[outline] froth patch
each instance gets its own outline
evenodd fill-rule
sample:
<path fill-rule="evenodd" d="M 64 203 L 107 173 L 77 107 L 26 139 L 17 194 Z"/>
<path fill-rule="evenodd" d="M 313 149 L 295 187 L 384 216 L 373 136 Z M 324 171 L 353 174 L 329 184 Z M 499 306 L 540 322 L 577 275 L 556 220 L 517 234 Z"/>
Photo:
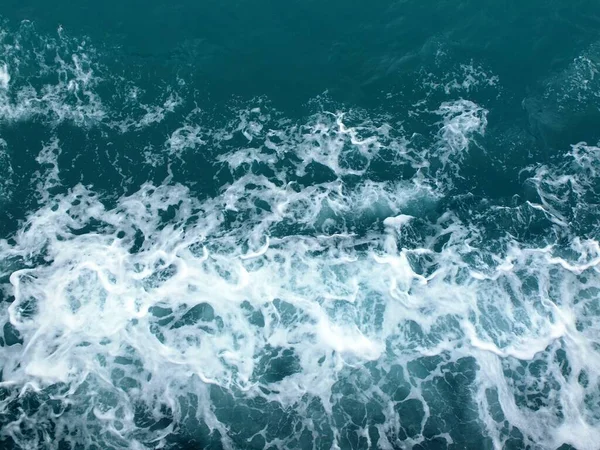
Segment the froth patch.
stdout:
<path fill-rule="evenodd" d="M 10 80 L 10 75 L 9 73 L 7 63 L 6 65 L 5 63 L 0 65 L 0 89 L 8 89 L 9 84 Z"/>
<path fill-rule="evenodd" d="M 361 397 L 383 415 L 385 440 L 400 443 L 396 433 L 411 420 L 395 396 L 410 398 L 414 409 L 423 412 L 412 426 L 412 442 L 423 442 L 423 428 L 429 417 L 444 416 L 432 394 L 444 367 L 467 371 L 475 393 L 500 385 L 500 407 L 510 424 L 534 423 L 529 438 L 554 443 L 561 436 L 546 426 L 547 415 L 532 408 L 533 400 L 518 398 L 519 387 L 533 385 L 548 372 L 565 388 L 555 394 L 566 400 L 573 376 L 561 375 L 559 366 L 536 362 L 559 351 L 555 343 L 561 340 L 575 370 L 581 372 L 598 363 L 590 352 L 586 360 L 571 358 L 572 351 L 590 347 L 583 342 L 594 330 L 574 328 L 579 293 L 570 289 L 576 276 L 584 272 L 594 287 L 598 249 L 588 242 L 573 246 L 573 257 L 553 255 L 550 247 L 544 250 L 514 247 L 504 259 L 473 246 L 476 232 L 449 214 L 428 225 L 422 218 L 402 213 L 403 204 L 381 184 L 357 187 L 354 193 L 338 192 L 338 203 L 356 214 L 361 211 L 365 191 L 377 194 L 383 209 L 394 212 L 382 218 L 383 229 L 375 229 L 360 239 L 348 233 L 296 235 L 292 232 L 266 239 L 280 223 L 319 220 L 318 208 L 332 209 L 319 200 L 319 189 L 298 190 L 296 200 L 313 206 L 315 213 L 308 216 L 275 206 L 283 199 L 276 184 L 263 181 L 263 190 L 225 189 L 220 196 L 200 202 L 181 184 L 149 185 L 121 199 L 109 210 L 91 190 L 80 185 L 65 195 L 47 198 L 48 205 L 31 215 L 12 243 L 2 242 L 3 260 L 19 258 L 27 268 L 12 269 L 9 321 L 23 343 L 2 348 L 3 386 L 34 386 L 43 393 L 57 383 L 88 386 L 85 394 L 67 393 L 57 399 L 82 407 L 91 402 L 109 433 L 132 440 L 142 425 L 126 413 L 140 404 L 155 411 L 156 420 L 184 421 L 182 399 L 217 389 L 226 397 L 211 395 L 210 408 L 194 407 L 196 419 L 220 428 L 233 443 L 237 436 L 228 434 L 230 408 L 260 399 L 311 415 L 320 404 L 333 430 L 338 432 L 336 411 Z M 474 405 L 482 425 L 499 446 L 504 432 L 490 417 L 488 396 Z M 531 367 L 529 375 L 515 381 L 497 367 L 511 358 Z M 396 366 L 414 374 L 404 394 L 391 392 L 386 380 L 403 383 Z M 94 427 L 66 411 L 55 420 L 63 426 Z M 563 407 L 568 420 L 580 420 L 583 397 Z M 137 445 L 166 437 L 159 429 L 145 429 Z M 470 277 L 478 258 L 488 259 L 486 275 Z M 232 222 L 223 213 L 231 203 L 245 220 Z M 253 210 L 257 198 L 269 205 L 268 214 Z M 44 150 L 39 161 L 53 161 L 54 151 Z M 24 415 L 20 419 L 32 424 L 41 417 Z M 430 230 L 419 238 L 417 223 Z M 50 163 L 50 177 L 60 177 Z M 437 393 L 452 400 L 453 393 Z M 465 358 L 474 358 L 475 370 Z M 230 405 L 227 395 L 238 399 Z"/>

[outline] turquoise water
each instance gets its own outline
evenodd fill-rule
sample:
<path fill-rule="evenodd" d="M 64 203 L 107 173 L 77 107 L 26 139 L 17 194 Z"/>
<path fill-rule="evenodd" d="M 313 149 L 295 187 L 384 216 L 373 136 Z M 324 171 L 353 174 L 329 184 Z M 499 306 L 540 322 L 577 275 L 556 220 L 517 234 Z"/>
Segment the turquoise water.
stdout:
<path fill-rule="evenodd" d="M 600 3 L 592 1 L 488 1 L 264 2 L 162 1 L 48 2 L 5 0 L 0 7 L 0 322 L 0 447 L 8 449 L 600 449 Z"/>

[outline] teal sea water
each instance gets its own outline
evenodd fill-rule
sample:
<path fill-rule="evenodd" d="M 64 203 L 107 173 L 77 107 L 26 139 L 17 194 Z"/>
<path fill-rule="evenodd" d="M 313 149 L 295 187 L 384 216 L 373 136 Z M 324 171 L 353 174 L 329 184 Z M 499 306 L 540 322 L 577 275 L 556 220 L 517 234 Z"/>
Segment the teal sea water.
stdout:
<path fill-rule="evenodd" d="M 0 449 L 161 449 L 420 449 L 596 450 L 600 448 L 600 7 L 599 1 L 410 0 L 359 2 L 192 0 L 65 1 L 2 0 L 0 12 Z"/>

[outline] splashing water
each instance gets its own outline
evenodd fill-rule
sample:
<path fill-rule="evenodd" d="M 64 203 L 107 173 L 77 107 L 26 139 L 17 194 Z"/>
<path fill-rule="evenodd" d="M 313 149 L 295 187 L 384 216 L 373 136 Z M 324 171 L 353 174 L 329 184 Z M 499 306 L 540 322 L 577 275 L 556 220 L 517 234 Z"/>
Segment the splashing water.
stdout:
<path fill-rule="evenodd" d="M 40 37 L 28 23 L 10 38 L 2 34 L 5 51 L 0 71 L 1 166 L 8 175 L 0 199 L 10 204 L 19 185 L 29 197 L 23 215 L 0 240 L 1 307 L 0 442 L 8 448 L 279 448 L 349 449 L 354 448 L 557 448 L 564 444 L 580 449 L 595 449 L 600 441 L 600 290 L 597 195 L 597 147 L 580 142 L 551 162 L 531 165 L 518 173 L 523 194 L 510 200 L 477 196 L 458 187 L 469 175 L 473 156 L 485 148 L 489 110 L 464 98 L 427 99 L 400 124 L 384 115 L 315 98 L 316 108 L 298 120 L 278 111 L 263 98 L 229 104 L 219 120 L 185 99 L 186 92 L 171 88 L 150 103 L 132 83 L 109 74 L 90 45 L 59 33 L 58 38 Z M 28 173 L 11 152 L 20 125 L 40 125 Z M 473 76 L 486 73 L 463 64 L 460 71 L 437 81 L 476 90 Z M 81 151 L 77 133 L 98 140 L 88 156 Z M 412 133 L 410 115 L 429 124 Z M 103 178 L 119 180 L 108 188 L 101 184 Z M 500 83 L 493 75 L 484 88 Z"/>

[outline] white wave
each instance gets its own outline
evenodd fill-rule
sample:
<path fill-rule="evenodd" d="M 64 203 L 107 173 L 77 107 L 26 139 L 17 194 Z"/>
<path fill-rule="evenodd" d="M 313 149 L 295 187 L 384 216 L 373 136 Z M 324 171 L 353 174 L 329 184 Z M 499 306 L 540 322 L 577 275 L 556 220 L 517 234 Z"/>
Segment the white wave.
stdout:
<path fill-rule="evenodd" d="M 164 440 L 164 432 L 145 429 L 143 437 L 134 437 L 133 405 L 140 400 L 160 416 L 161 407 L 169 407 L 177 421 L 182 418 L 180 402 L 189 393 L 205 396 L 212 385 L 290 407 L 306 408 L 306 398 L 317 398 L 328 412 L 339 407 L 333 394 L 336 382 L 348 368 L 361 368 L 370 361 L 384 374 L 391 362 L 405 368 L 424 355 L 449 355 L 451 362 L 474 356 L 478 366 L 474 387 L 479 400 L 478 412 L 497 448 L 502 448 L 501 426 L 490 419 L 487 390 L 495 389 L 504 415 L 525 437 L 543 447 L 570 441 L 585 449 L 596 437 L 598 420 L 586 404 L 586 395 L 593 395 L 600 361 L 594 349 L 597 325 L 577 326 L 594 299 L 582 297 L 582 290 L 600 285 L 597 273 L 600 251 L 597 243 L 582 242 L 573 248 L 575 260 L 555 255 L 553 249 L 528 249 L 514 246 L 504 259 L 493 259 L 487 275 L 464 277 L 473 253 L 486 253 L 472 241 L 476 232 L 448 215 L 431 228 L 434 235 L 405 247 L 416 218 L 402 212 L 416 198 L 428 193 L 400 183 L 395 194 L 383 183 L 364 184 L 354 191 L 337 190 L 332 184 L 289 191 L 260 176 L 246 174 L 224 189 L 223 194 L 200 203 L 181 185 L 146 186 L 107 209 L 98 196 L 82 185 L 67 194 L 47 199 L 47 205 L 31 215 L 12 242 L 0 242 L 4 273 L 10 274 L 10 293 L 15 297 L 5 314 L 24 343 L 2 348 L 3 386 L 21 386 L 22 391 L 46 389 L 61 382 L 70 386 L 86 385 L 85 403 L 80 404 L 88 412 L 94 411 L 105 432 L 142 446 L 148 439 Z M 372 213 L 371 195 L 382 205 L 385 232 L 353 237 L 348 231 L 333 235 L 272 235 L 281 223 L 315 225 L 325 213 L 335 223 L 343 219 L 337 214 L 347 209 L 355 221 Z M 547 357 L 546 374 L 557 382 L 546 409 L 533 410 L 516 401 L 517 382 L 534 387 L 542 378 L 533 374 L 514 380 L 501 368 L 513 361 L 532 364 Z M 382 406 L 387 440 L 404 420 L 385 404 L 395 404 L 389 394 L 372 382 L 364 396 Z M 50 167 L 47 177 L 53 183 L 61 176 L 55 164 L 58 142 L 45 147 L 38 160 Z M 66 412 L 56 418 L 58 430 L 84 430 L 89 427 L 80 416 Z M 227 436 L 227 425 L 218 419 L 213 406 L 195 413 L 206 423 L 211 423 Z M 567 353 L 572 375 L 563 375 L 552 360 L 559 348 Z M 410 387 L 412 399 L 427 406 L 425 380 Z M 288 367 L 278 376 L 264 366 L 265 357 Z M 566 437 L 564 430 L 570 424 L 584 433 L 578 437 Z M 55 398 L 70 402 L 85 402 L 71 392 Z M 231 209 L 246 220 L 231 222 L 223 212 Z M 271 207 L 264 213 L 253 213 L 259 199 Z M 579 387 L 577 379 L 584 372 L 589 378 L 588 387 Z M 170 208 L 174 213 L 173 219 L 166 224 L 160 215 Z M 433 249 L 442 235 L 450 238 L 441 250 Z M 39 419 L 24 414 L 18 418 L 24 424 Z M 16 259 L 24 262 L 18 270 L 7 263 Z M 584 273 L 589 281 L 578 286 L 577 277 Z M 6 431 L 16 439 L 25 439 L 10 427 Z M 436 268 L 427 275 L 422 274 L 423 264 Z M 420 430 L 413 438 L 415 443 L 424 439 Z M 406 327 L 415 326 L 421 331 L 415 334 Z"/>
<path fill-rule="evenodd" d="M 63 182 L 59 161 L 64 143 L 56 137 L 44 143 L 35 161 L 41 166 L 34 180 L 40 203 L 10 239 L 0 240 L 0 277 L 5 280 L 2 293 L 11 298 L 0 306 L 4 340 L 0 348 L 2 432 L 23 446 L 57 448 L 61 442 L 129 448 L 167 447 L 169 435 L 180 433 L 185 425 L 218 433 L 225 449 L 246 446 L 257 436 L 279 448 L 297 447 L 296 437 L 308 433 L 315 441 L 330 433 L 329 447 L 337 448 L 347 432 L 374 441 L 380 448 L 402 448 L 426 442 L 433 427 L 438 438 L 453 442 L 456 428 L 471 424 L 468 432 L 489 436 L 495 449 L 503 448 L 512 432 L 523 444 L 552 449 L 564 443 L 590 450 L 600 439 L 597 406 L 600 378 L 598 307 L 600 246 L 594 238 L 572 235 L 570 187 L 580 199 L 589 194 L 596 177 L 597 148 L 583 143 L 573 146 L 568 165 L 532 168 L 528 183 L 539 198 L 514 209 L 518 215 L 529 207 L 551 218 L 556 236 L 567 237 L 568 245 L 528 246 L 510 236 L 490 240 L 478 219 L 495 211 L 492 206 L 467 221 L 441 202 L 459 173 L 465 157 L 486 131 L 488 110 L 467 99 L 443 102 L 435 112 L 441 119 L 426 146 L 388 117 L 371 117 L 366 111 L 318 111 L 305 120 L 292 122 L 260 99 L 236 109 L 234 118 L 221 128 L 205 125 L 197 108 L 164 134 L 162 148 L 145 147 L 147 164 L 163 166 L 199 150 L 229 176 L 216 195 L 200 200 L 170 174 L 162 184 L 145 183 L 135 192 L 111 200 L 81 184 L 54 193 Z M 65 41 L 61 31 L 58 40 L 41 41 L 55 52 L 66 46 L 71 57 L 57 56 L 56 67 L 39 66 L 58 81 L 27 87 L 19 81 L 20 52 L 0 74 L 0 120 L 7 122 L 43 117 L 52 126 L 66 121 L 81 127 L 99 123 L 121 133 L 136 132 L 161 122 L 185 101 L 173 90 L 155 104 L 140 100 L 144 93 L 124 83 L 133 114 L 118 115 L 97 94 L 102 71 L 84 45 Z M 296 413 L 294 428 L 273 438 L 262 423 L 271 407 L 278 422 Z M 370 180 L 372 166 L 378 164 L 393 172 L 384 180 Z M 37 410 L 25 405 L 33 392 L 46 400 Z M 468 79 L 456 88 L 468 92 L 475 81 Z M 468 419 L 451 424 L 457 410 Z M 465 69 L 475 80 L 485 76 Z M 242 415 L 243 426 L 233 423 Z"/>

